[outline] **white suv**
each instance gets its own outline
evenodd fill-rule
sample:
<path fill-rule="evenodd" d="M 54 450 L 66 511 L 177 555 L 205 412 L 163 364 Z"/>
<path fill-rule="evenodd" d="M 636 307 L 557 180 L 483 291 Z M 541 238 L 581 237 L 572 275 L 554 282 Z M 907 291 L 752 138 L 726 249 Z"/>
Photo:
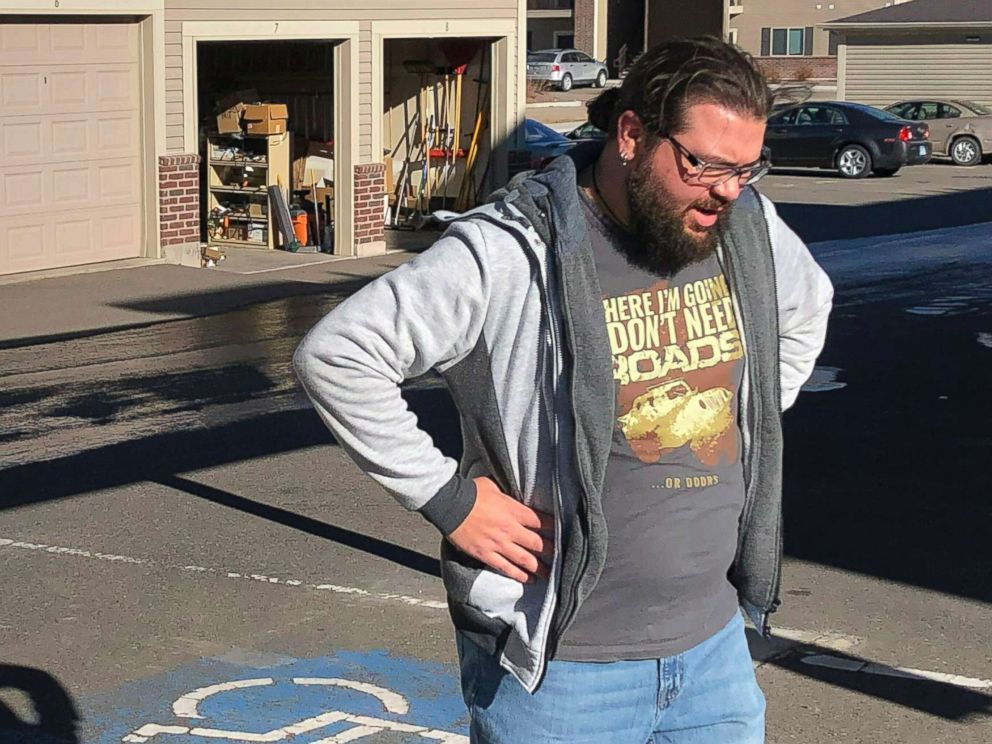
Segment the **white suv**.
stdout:
<path fill-rule="evenodd" d="M 595 60 L 587 54 L 575 49 L 551 49 L 527 53 L 527 80 L 544 81 L 554 84 L 562 91 L 570 91 L 575 84 L 590 84 L 598 88 L 605 88 L 609 75 L 607 65 Z"/>

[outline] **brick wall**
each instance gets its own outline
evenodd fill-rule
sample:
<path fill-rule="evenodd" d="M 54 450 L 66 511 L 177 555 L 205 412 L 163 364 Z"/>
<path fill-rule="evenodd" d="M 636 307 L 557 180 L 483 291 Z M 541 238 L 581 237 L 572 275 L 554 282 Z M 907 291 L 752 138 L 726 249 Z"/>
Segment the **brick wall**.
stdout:
<path fill-rule="evenodd" d="M 574 31 L 574 43 L 576 48 L 595 57 L 594 20 L 596 9 L 596 0 L 575 0 L 573 13 Z"/>
<path fill-rule="evenodd" d="M 199 206 L 199 155 L 193 154 L 159 156 L 159 200 L 161 231 L 161 246 L 166 246 L 199 242 L 199 227 L 200 223 Z"/>
<path fill-rule="evenodd" d="M 832 56 L 818 57 L 809 56 L 779 57 L 766 56 L 754 58 L 770 82 L 779 82 L 810 79 L 836 80 L 837 74 L 837 58 Z"/>
<path fill-rule="evenodd" d="M 384 240 L 384 182 L 385 168 L 383 163 L 358 164 L 355 168 L 355 198 L 354 231 L 356 245 Z"/>

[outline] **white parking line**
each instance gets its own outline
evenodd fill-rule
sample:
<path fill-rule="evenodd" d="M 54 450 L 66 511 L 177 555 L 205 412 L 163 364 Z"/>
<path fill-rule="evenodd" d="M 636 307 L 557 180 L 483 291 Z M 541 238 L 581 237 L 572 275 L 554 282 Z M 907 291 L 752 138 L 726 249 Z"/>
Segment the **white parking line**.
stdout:
<path fill-rule="evenodd" d="M 0 538 L 0 548 L 24 550 L 110 562 L 120 562 L 136 565 L 142 565 L 191 573 L 208 574 L 223 578 L 252 581 L 266 584 L 351 595 L 433 609 L 447 609 L 446 602 L 431 600 L 400 594 L 370 591 L 360 588 L 327 583 L 313 583 L 300 580 L 274 577 L 259 573 L 237 572 L 194 565 L 183 565 L 163 563 L 149 559 L 143 559 L 86 550 L 4 538 Z"/>
<path fill-rule="evenodd" d="M 814 654 L 800 658 L 802 663 L 817 667 L 906 679 L 934 681 L 953 686 L 985 691 L 992 689 L 992 680 L 987 680 L 940 672 L 935 672 L 904 667 L 890 666 L 858 659 L 841 658 L 823 654 Z"/>
<path fill-rule="evenodd" d="M 367 598 L 379 601 L 394 602 L 436 610 L 447 609 L 447 603 L 400 594 L 370 591 L 362 588 L 268 576 L 261 573 L 236 572 L 190 564 L 184 565 L 163 563 L 154 560 L 0 537 L 0 549 L 21 550 L 132 565 L 140 565 L 174 570 L 186 573 L 197 573 L 236 580 L 244 580 L 296 589 L 323 591 Z M 805 664 L 867 674 L 914 679 L 924 679 L 958 687 L 983 691 L 992 690 L 992 680 L 880 664 L 860 659 L 854 659 L 826 654 L 810 654 L 800 659 Z M 766 648 L 752 648 L 756 668 L 797 648 L 812 646 L 846 653 L 861 643 L 861 639 L 836 633 L 823 633 L 783 628 L 775 628 L 771 639 Z"/>

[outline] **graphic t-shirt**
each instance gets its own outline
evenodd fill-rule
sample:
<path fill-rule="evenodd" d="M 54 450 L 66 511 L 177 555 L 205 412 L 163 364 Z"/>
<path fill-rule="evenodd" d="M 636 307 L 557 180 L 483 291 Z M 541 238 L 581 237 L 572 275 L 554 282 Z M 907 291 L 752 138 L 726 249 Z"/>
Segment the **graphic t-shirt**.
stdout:
<path fill-rule="evenodd" d="M 720 630 L 737 610 L 737 596 L 726 575 L 735 555 L 744 491 L 740 431 L 737 418 L 739 392 L 743 370 L 743 349 L 729 288 L 716 255 L 665 277 L 631 266 L 624 257 L 623 242 L 634 238 L 614 225 L 580 189 L 603 294 L 603 306 L 612 352 L 618 406 L 602 501 L 608 530 L 606 563 L 599 580 L 563 638 L 556 658 L 583 661 L 657 658 L 682 653 Z"/>

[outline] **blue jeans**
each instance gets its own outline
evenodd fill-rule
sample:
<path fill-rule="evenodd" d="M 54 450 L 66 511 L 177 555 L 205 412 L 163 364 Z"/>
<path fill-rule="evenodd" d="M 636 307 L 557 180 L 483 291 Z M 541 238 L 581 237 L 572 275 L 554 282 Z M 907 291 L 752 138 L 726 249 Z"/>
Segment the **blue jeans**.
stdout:
<path fill-rule="evenodd" d="M 463 695 L 471 717 L 471 743 L 476 744 L 542 744 L 546 742 L 605 744 L 763 744 L 765 700 L 757 684 L 740 614 L 736 613 L 730 622 L 715 635 L 684 653 L 669 658 L 601 663 L 551 661 L 540 688 L 532 695 L 498 665 L 496 659 L 459 633 L 457 637 Z"/>

